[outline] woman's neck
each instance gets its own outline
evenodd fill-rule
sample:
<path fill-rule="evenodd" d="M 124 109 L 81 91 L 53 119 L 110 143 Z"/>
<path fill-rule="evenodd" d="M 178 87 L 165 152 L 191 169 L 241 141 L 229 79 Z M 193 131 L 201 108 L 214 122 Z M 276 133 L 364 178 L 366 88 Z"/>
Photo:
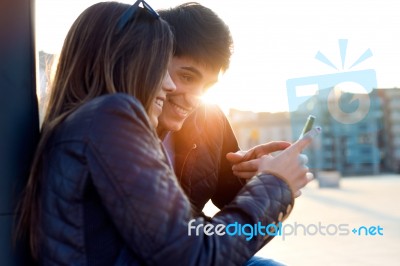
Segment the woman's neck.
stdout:
<path fill-rule="evenodd" d="M 156 128 L 157 134 L 161 141 L 163 141 L 167 135 L 169 131 L 162 126 L 161 125 Z"/>

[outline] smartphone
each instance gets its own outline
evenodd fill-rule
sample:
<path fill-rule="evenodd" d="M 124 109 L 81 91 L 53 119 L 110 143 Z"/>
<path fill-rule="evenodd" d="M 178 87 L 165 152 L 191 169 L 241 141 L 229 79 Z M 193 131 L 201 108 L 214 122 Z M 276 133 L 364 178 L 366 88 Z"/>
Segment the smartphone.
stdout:
<path fill-rule="evenodd" d="M 316 117 L 312 115 L 309 115 L 305 124 L 299 138 L 300 139 L 309 131 L 312 129 L 314 122 Z"/>

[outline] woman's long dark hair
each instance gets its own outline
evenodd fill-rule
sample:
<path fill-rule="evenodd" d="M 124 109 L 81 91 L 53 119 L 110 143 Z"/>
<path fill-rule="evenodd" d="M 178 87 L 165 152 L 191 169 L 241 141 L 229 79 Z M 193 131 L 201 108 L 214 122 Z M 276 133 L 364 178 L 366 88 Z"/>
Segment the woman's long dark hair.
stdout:
<path fill-rule="evenodd" d="M 66 36 L 55 75 L 51 85 L 50 96 L 42 128 L 41 137 L 34 158 L 29 178 L 19 209 L 20 214 L 17 226 L 17 238 L 28 237 L 32 254 L 37 259 L 40 233 L 39 220 L 41 210 L 39 202 L 40 198 L 41 177 L 40 172 L 41 159 L 44 148 L 55 127 L 80 106 L 94 98 L 101 95 L 122 92 L 132 95 L 138 99 L 148 112 L 151 103 L 162 84 L 173 51 L 173 36 L 167 23 L 161 19 L 156 19 L 141 8 L 137 10 L 135 18 L 126 25 L 123 29 L 118 31 L 117 24 L 122 15 L 129 5 L 113 2 L 102 2 L 94 5 L 86 9 L 76 20 Z"/>

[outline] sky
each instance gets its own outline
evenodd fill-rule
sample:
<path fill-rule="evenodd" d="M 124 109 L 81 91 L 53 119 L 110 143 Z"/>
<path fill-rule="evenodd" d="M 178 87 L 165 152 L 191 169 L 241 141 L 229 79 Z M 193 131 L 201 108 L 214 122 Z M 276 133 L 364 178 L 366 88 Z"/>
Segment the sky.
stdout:
<path fill-rule="evenodd" d="M 198 0 L 198 2 L 214 10 L 229 26 L 234 42 L 234 52 L 229 70 L 220 77 L 220 82 L 211 89 L 206 98 L 207 100 L 218 104 L 226 111 L 230 108 L 259 112 L 273 112 L 289 110 L 287 87 L 286 82 L 292 79 L 319 76 L 372 69 L 376 74 L 377 88 L 400 88 L 400 1 L 394 0 L 285 0 L 278 1 L 250 0 L 243 1 L 233 0 Z M 36 0 L 36 40 L 38 49 L 50 53 L 58 53 L 69 28 L 78 15 L 87 7 L 99 1 L 89 0 Z M 147 2 L 155 9 L 172 7 L 187 1 L 169 0 L 148 0 Z M 350 69 L 351 65 L 368 50 L 370 57 Z M 335 68 L 315 58 L 317 53 L 322 54 Z M 340 50 L 339 40 L 347 40 L 346 49 Z M 133 1 L 124 1 L 119 2 L 133 3 Z"/>

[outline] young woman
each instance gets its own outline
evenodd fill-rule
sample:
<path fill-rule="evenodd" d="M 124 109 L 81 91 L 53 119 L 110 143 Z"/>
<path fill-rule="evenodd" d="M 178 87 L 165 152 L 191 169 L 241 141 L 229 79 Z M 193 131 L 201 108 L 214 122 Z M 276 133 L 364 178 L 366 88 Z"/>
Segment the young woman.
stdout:
<path fill-rule="evenodd" d="M 173 37 L 167 24 L 143 1 L 138 1 L 132 6 L 111 2 L 95 4 L 80 15 L 71 28 L 65 40 L 54 81 L 40 141 L 22 203 L 19 233 L 29 237 L 31 250 L 40 265 L 241 265 L 272 238 L 272 234 L 255 234 L 250 238 L 245 235 L 211 234 L 200 229 L 234 224 L 275 224 L 286 218 L 293 205 L 293 194 L 307 183 L 307 168 L 298 162 L 299 153 L 311 141 L 307 137 L 286 150 L 276 157 L 264 157 L 259 167 L 260 173 L 250 180 L 239 193 L 237 197 L 209 222 L 191 216 L 191 206 L 179 185 L 154 129 L 166 94 L 176 89 L 167 71 L 173 48 Z"/>

